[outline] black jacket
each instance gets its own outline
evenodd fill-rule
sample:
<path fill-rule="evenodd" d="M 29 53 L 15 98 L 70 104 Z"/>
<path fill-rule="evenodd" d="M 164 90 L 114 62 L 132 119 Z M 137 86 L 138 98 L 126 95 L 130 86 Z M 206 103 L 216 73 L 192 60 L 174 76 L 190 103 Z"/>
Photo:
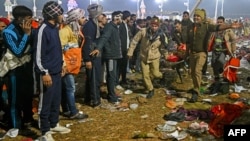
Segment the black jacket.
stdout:
<path fill-rule="evenodd" d="M 90 54 L 92 50 L 93 52 L 94 47 L 97 42 L 98 39 L 96 38 L 97 26 L 91 18 L 89 20 L 84 26 L 82 31 L 85 37 L 85 41 L 82 52 L 83 51 L 82 55 L 83 53 L 84 62 L 87 62 L 92 60 L 93 58 L 88 54 Z"/>
<path fill-rule="evenodd" d="M 129 26 L 127 30 L 126 27 L 126 26 L 124 22 L 122 22 L 119 27 L 120 38 L 121 40 L 121 45 L 122 53 L 126 55 L 127 53 L 127 47 L 129 46 L 127 42 L 127 41 L 129 37 L 128 34 L 129 36 L 128 31 L 129 33 Z"/>
<path fill-rule="evenodd" d="M 121 43 L 120 39 L 119 30 L 118 26 L 111 21 L 107 24 L 105 26 L 103 30 L 103 34 L 100 37 L 98 41 L 96 49 L 97 48 L 100 52 L 101 50 L 103 51 L 102 56 L 105 59 L 118 59 L 122 58 L 121 49 Z"/>

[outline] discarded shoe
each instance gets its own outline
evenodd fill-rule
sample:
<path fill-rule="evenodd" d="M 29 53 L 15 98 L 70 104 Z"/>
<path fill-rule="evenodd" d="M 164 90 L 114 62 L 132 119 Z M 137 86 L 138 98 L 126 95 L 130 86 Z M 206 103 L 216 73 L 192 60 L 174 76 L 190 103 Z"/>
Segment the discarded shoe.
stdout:
<path fill-rule="evenodd" d="M 172 137 L 172 139 L 175 138 L 175 140 L 179 140 L 178 141 L 186 138 L 188 134 L 184 131 L 179 132 L 177 129 L 175 132 L 171 133 L 163 132 L 162 134 L 162 138 L 163 140 L 167 139 L 171 139 Z"/>
<path fill-rule="evenodd" d="M 149 92 L 146 98 L 150 99 L 151 98 L 152 98 L 154 94 L 154 90 L 153 90 L 149 91 Z"/>
<path fill-rule="evenodd" d="M 198 98 L 198 94 L 195 92 L 193 93 L 192 94 L 191 100 L 190 98 L 188 101 L 188 102 L 193 103 L 197 102 Z"/>
<path fill-rule="evenodd" d="M 163 124 L 165 125 L 157 125 L 156 129 L 157 131 L 168 132 L 172 132 L 176 130 L 176 128 L 177 127 L 166 124 Z"/>
<path fill-rule="evenodd" d="M 133 93 L 133 91 L 128 89 L 128 90 L 125 91 L 124 94 L 128 95 Z"/>

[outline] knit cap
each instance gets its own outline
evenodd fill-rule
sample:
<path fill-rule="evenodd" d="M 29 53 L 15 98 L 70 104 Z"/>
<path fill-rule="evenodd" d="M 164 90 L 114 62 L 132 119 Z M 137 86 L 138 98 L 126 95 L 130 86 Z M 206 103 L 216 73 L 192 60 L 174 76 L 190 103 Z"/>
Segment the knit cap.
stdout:
<path fill-rule="evenodd" d="M 87 9 L 89 14 L 89 18 L 95 18 L 102 14 L 103 12 L 103 7 L 100 5 L 96 4 L 92 4 L 90 5 L 89 5 Z"/>
<path fill-rule="evenodd" d="M 42 13 L 45 19 L 54 19 L 63 14 L 63 12 L 64 12 L 62 8 L 57 2 L 53 1 L 50 1 L 46 3 L 43 8 Z"/>
<path fill-rule="evenodd" d="M 85 13 L 86 12 L 82 9 L 78 8 L 75 8 L 71 9 L 71 10 L 67 12 L 66 23 L 70 23 L 74 21 L 77 21 L 83 17 L 84 17 Z"/>
<path fill-rule="evenodd" d="M 195 9 L 194 15 L 199 15 L 203 21 L 206 17 L 206 11 L 203 9 Z"/>

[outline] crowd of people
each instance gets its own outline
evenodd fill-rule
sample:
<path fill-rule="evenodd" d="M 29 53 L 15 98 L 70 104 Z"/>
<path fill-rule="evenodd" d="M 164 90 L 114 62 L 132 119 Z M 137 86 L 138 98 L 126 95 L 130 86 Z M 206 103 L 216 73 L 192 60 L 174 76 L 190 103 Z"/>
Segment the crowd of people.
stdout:
<path fill-rule="evenodd" d="M 203 69 L 206 67 L 208 48 L 208 43 L 212 36 L 212 64 L 215 80 L 219 80 L 220 74 L 222 73 L 226 54 L 235 57 L 235 36 L 231 28 L 238 28 L 242 25 L 238 23 L 225 24 L 225 18 L 221 16 L 217 18 L 217 24 L 209 23 L 206 18 L 206 11 L 203 9 L 195 9 L 193 19 L 191 19 L 188 12 L 184 10 L 182 21 L 166 19 L 162 21 L 156 16 L 139 19 L 129 11 L 114 11 L 109 20 L 103 12 L 103 6 L 96 4 L 92 4 L 87 7 L 88 19 L 86 18 L 84 9 L 74 8 L 65 13 L 62 7 L 56 1 L 49 1 L 44 6 L 42 11 L 43 19 L 37 28 L 33 26 L 33 15 L 32 10 L 25 6 L 21 5 L 15 6 L 12 12 L 13 18 L 10 22 L 7 18 L 0 18 L 1 44 L 1 56 L 0 67 L 1 87 L 7 87 L 7 89 L 1 89 L 1 109 L 5 114 L 0 119 L 6 123 L 8 128 L 15 128 L 22 129 L 37 122 L 41 133 L 40 140 L 53 141 L 52 132 L 69 133 L 71 130 L 59 124 L 59 115 L 61 114 L 71 119 L 83 119 L 88 118 L 87 114 L 79 112 L 75 104 L 75 78 L 76 74 L 71 73 L 68 68 L 64 54 L 65 50 L 78 47 L 82 49 L 82 60 L 86 70 L 85 73 L 86 78 L 82 78 L 86 85 L 84 97 L 84 104 L 93 107 L 97 107 L 101 105 L 101 94 L 100 87 L 103 82 L 106 82 L 108 93 L 107 99 L 109 103 L 116 105 L 123 99 L 115 93 L 115 89 L 122 89 L 128 84 L 126 75 L 128 71 L 142 73 L 147 98 L 150 99 L 154 96 L 154 90 L 153 79 L 162 79 L 163 75 L 160 69 L 160 59 L 168 60 L 171 53 L 169 42 L 175 41 L 175 46 L 177 51 L 181 50 L 186 52 L 179 57 L 187 62 L 190 68 L 190 74 L 193 81 L 192 97 L 188 102 L 196 102 L 200 93 Z M 39 95 L 38 117 L 38 121 L 34 120 L 32 108 L 32 100 L 35 94 Z M 7 96 L 2 95 L 7 90 Z"/>

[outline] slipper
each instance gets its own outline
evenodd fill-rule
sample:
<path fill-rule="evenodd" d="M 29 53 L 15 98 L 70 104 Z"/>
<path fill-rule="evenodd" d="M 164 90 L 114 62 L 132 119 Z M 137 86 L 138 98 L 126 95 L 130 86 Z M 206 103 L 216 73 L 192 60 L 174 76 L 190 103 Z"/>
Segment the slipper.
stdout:
<path fill-rule="evenodd" d="M 171 125 L 166 124 L 164 125 L 157 125 L 157 128 L 155 128 L 159 131 L 168 132 L 172 132 L 176 130 L 176 127 L 175 126 L 171 126 Z"/>

